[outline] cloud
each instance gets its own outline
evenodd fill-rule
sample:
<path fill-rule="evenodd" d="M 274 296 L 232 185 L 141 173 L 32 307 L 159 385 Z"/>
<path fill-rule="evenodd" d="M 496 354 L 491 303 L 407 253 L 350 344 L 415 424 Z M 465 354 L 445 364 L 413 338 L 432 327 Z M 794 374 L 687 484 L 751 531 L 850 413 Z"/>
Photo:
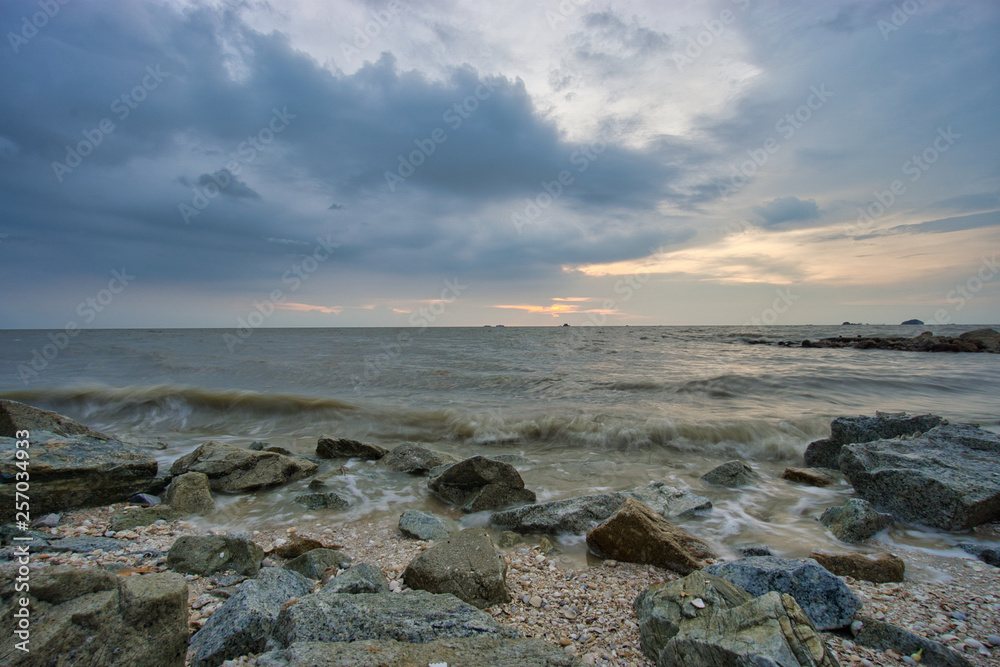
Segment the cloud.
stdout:
<path fill-rule="evenodd" d="M 773 226 L 791 222 L 801 222 L 813 220 L 819 217 L 820 211 L 814 199 L 802 200 L 791 196 L 774 199 L 760 206 L 754 208 L 755 213 L 764 226 Z"/>

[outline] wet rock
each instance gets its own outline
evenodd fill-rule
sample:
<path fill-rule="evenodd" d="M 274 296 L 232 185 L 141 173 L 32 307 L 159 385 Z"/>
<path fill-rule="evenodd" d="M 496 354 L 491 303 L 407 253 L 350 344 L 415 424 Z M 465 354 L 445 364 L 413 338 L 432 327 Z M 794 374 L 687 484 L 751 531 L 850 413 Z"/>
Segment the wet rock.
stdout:
<path fill-rule="evenodd" d="M 312 593 L 312 584 L 300 575 L 287 569 L 265 568 L 254 578 L 241 583 L 234 593 L 210 616 L 205 624 L 191 639 L 191 649 L 194 653 L 193 667 L 216 667 L 226 660 L 263 651 L 272 630 L 283 605 L 294 598 L 303 597 Z"/>
<path fill-rule="evenodd" d="M 331 491 L 327 492 L 318 492 L 300 495 L 295 497 L 294 501 L 309 510 L 325 509 L 342 510 L 346 509 L 350 506 L 350 502 L 336 492 Z"/>
<path fill-rule="evenodd" d="M 831 485 L 834 480 L 829 474 L 817 469 L 788 467 L 782 473 L 781 478 L 790 481 L 817 487 L 825 487 Z"/>
<path fill-rule="evenodd" d="M 624 493 L 641 502 L 666 518 L 692 518 L 711 510 L 713 506 L 710 500 L 692 493 L 679 490 L 662 482 L 651 482 L 647 485 L 638 487 Z"/>
<path fill-rule="evenodd" d="M 324 435 L 317 441 L 316 455 L 320 458 L 328 459 L 333 458 L 357 458 L 365 460 L 377 460 L 383 458 L 388 451 L 386 448 L 376 445 L 345 438 L 335 438 Z"/>
<path fill-rule="evenodd" d="M 834 419 L 831 424 L 831 437 L 810 443 L 807 448 L 804 455 L 806 466 L 839 470 L 839 455 L 844 444 L 868 442 L 924 432 L 941 424 L 945 420 L 933 415 L 910 416 L 905 413 L 897 414 L 879 414 L 875 416 L 841 417 Z"/>
<path fill-rule="evenodd" d="M 491 524 L 497 527 L 523 533 L 585 533 L 614 514 L 622 505 L 626 497 L 624 493 L 612 492 L 613 493 L 596 494 L 524 506 L 494 513 L 491 518 Z"/>
<path fill-rule="evenodd" d="M 338 594 L 367 594 L 390 593 L 389 584 L 383 572 L 377 567 L 368 563 L 358 563 L 332 579 L 324 585 L 318 595 L 323 596 Z"/>
<path fill-rule="evenodd" d="M 707 545 L 681 528 L 670 523 L 659 514 L 630 496 L 612 517 L 587 533 L 587 545 L 599 555 L 621 561 L 653 565 L 686 574 L 705 566 L 705 559 L 716 557 Z"/>
<path fill-rule="evenodd" d="M 428 512 L 413 509 L 404 511 L 401 515 L 398 526 L 401 532 L 408 537 L 420 540 L 441 540 L 446 539 L 451 535 L 452 531 L 447 522 L 442 518 Z"/>
<path fill-rule="evenodd" d="M 885 553 L 872 557 L 857 553 L 843 553 L 837 554 L 814 551 L 809 556 L 833 574 L 876 583 L 904 582 L 905 566 L 904 561 L 895 555 Z"/>
<path fill-rule="evenodd" d="M 456 458 L 448 455 L 433 451 L 425 447 L 409 443 L 405 443 L 395 447 L 384 456 L 379 464 L 393 471 L 414 474 L 420 474 L 425 473 L 433 468 L 458 462 Z"/>
<path fill-rule="evenodd" d="M 860 628 L 854 635 L 854 640 L 857 644 L 877 650 L 894 650 L 905 656 L 923 650 L 921 664 L 930 667 L 971 667 L 972 663 L 959 653 L 938 642 L 922 637 L 914 633 L 885 622 L 866 616 L 859 616 Z"/>
<path fill-rule="evenodd" d="M 213 491 L 229 493 L 242 492 L 274 487 L 312 475 L 318 468 L 317 464 L 307 460 L 264 451 L 253 451 L 214 441 L 203 444 L 192 452 L 176 460 L 171 467 L 171 473 L 176 476 L 189 472 L 201 472 L 208 476 Z"/>
<path fill-rule="evenodd" d="M 346 642 L 391 639 L 404 642 L 422 643 L 445 638 L 487 636 L 499 638 L 517 636 L 516 631 L 503 628 L 488 614 L 450 594 L 438 595 L 422 591 L 412 591 L 404 594 L 356 595 L 341 594 L 323 595 L 316 594 L 300 598 L 296 604 L 286 606 L 281 612 L 271 637 L 276 648 L 284 648 L 299 642 Z"/>
<path fill-rule="evenodd" d="M 963 333 L 958 337 L 960 340 L 974 343 L 983 350 L 991 352 L 1000 352 L 1000 332 L 990 328 L 985 328 Z"/>
<path fill-rule="evenodd" d="M 290 537 L 288 541 L 277 546 L 267 555 L 274 555 L 286 559 L 294 559 L 310 551 L 324 547 L 322 542 L 293 533 Z"/>
<path fill-rule="evenodd" d="M 972 543 L 963 542 L 957 544 L 958 547 L 982 561 L 995 567 L 1000 567 L 1000 546 L 989 546 Z"/>
<path fill-rule="evenodd" d="M 761 596 L 770 591 L 791 595 L 803 609 L 818 630 L 832 630 L 849 626 L 856 612 L 862 607 L 861 601 L 842 581 L 811 559 L 788 559 L 773 557 L 751 557 L 727 563 L 711 565 L 704 569 L 705 573 L 724 578 L 756 596 Z"/>
<path fill-rule="evenodd" d="M 253 441 L 247 448 L 248 450 L 253 451 L 262 451 L 266 448 L 270 446 L 266 441 Z"/>
<path fill-rule="evenodd" d="M 490 537 L 484 528 L 471 528 L 460 532 L 416 556 L 406 567 L 403 576 L 405 584 L 415 590 L 423 590 L 435 593 L 450 593 L 462 600 L 482 609 L 497 604 L 504 604 L 510 601 L 510 594 L 506 584 L 507 565 L 503 558 L 498 554 Z"/>
<path fill-rule="evenodd" d="M 109 441 L 110 437 L 57 413 L 44 410 L 12 400 L 0 399 L 0 437 L 15 438 L 18 431 L 29 431 L 32 449 L 34 453 L 36 433 L 45 432 L 66 438 L 81 436 Z"/>
<path fill-rule="evenodd" d="M 468 512 L 501 509 L 517 503 L 532 502 L 536 500 L 535 493 L 524 488 L 524 482 L 515 468 L 509 464 L 492 460 L 482 456 L 475 456 L 449 467 L 445 472 L 429 480 L 428 485 L 438 496 Z"/>
<path fill-rule="evenodd" d="M 743 545 L 736 545 L 735 548 L 738 554 L 743 557 L 773 556 L 774 555 L 767 545 L 751 544 L 745 544 Z"/>
<path fill-rule="evenodd" d="M 248 540 L 231 536 L 184 536 L 177 539 L 168 551 L 167 567 L 179 572 L 203 575 L 232 570 L 238 573 L 253 576 L 259 571 L 264 554 L 262 549 Z"/>
<path fill-rule="evenodd" d="M 860 496 L 868 500 L 879 510 L 891 512 L 896 519 L 949 530 L 963 530 L 1000 518 L 1000 435 L 972 426 L 949 424 L 936 427 L 918 436 L 844 445 L 840 457 L 841 470 Z"/>
<path fill-rule="evenodd" d="M 710 484 L 732 488 L 736 488 L 753 484 L 760 480 L 760 476 L 748 465 L 741 461 L 733 460 L 718 466 L 701 477 L 703 481 Z"/>
<path fill-rule="evenodd" d="M 366 641 L 333 644 L 313 642 L 296 643 L 288 648 L 265 653 L 257 659 L 257 667 L 372 667 L 372 656 L 378 656 L 379 665 L 421 666 L 432 665 L 488 665 L 492 667 L 581 667 L 584 663 L 578 658 L 541 639 L 498 639 L 490 637 L 440 639 L 421 644 L 416 644 L 392 640 Z"/>
<path fill-rule="evenodd" d="M 35 520 L 32 525 L 34 527 L 46 527 L 51 528 L 59 525 L 61 521 L 61 515 L 54 513 L 50 513 L 42 516 Z"/>
<path fill-rule="evenodd" d="M 820 516 L 820 523 L 827 528 L 839 539 L 845 542 L 856 543 L 869 539 L 878 533 L 892 526 L 893 522 L 892 515 L 878 512 L 868 501 L 861 499 L 852 499 L 842 506 L 829 508 Z"/>
<path fill-rule="evenodd" d="M 310 579 L 319 580 L 327 569 L 335 566 L 340 567 L 346 567 L 351 561 L 350 557 L 338 550 L 320 548 L 308 551 L 286 563 L 284 567 L 294 571 Z"/>
<path fill-rule="evenodd" d="M 215 510 L 215 503 L 211 493 L 210 481 L 207 475 L 197 472 L 188 472 L 173 478 L 166 490 L 165 495 L 166 503 L 179 512 L 188 515 L 204 516 Z"/>
<path fill-rule="evenodd" d="M 0 630 L 5 638 L 2 662 L 11 667 L 57 664 L 76 665 L 128 665 L 132 667 L 183 667 L 188 643 L 188 614 L 187 585 L 182 577 L 174 573 L 157 573 L 138 576 L 117 576 L 98 568 L 51 567 L 32 573 L 30 591 L 14 591 L 16 571 L 0 575 Z M 20 606 L 13 603 L 15 597 L 28 597 L 31 614 L 30 653 L 13 649 L 16 620 L 13 614 Z"/>
<path fill-rule="evenodd" d="M 155 506 L 125 509 L 116 512 L 110 523 L 110 530 L 116 531 L 122 531 L 141 526 L 148 526 L 159 520 L 170 522 L 180 519 L 183 515 L 172 507 L 160 505 Z"/>

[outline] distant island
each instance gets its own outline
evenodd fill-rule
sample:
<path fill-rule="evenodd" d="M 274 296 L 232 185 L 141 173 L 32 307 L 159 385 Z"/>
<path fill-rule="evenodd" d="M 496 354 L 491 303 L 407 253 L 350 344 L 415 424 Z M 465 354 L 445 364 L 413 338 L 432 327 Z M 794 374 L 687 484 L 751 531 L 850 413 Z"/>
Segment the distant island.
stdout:
<path fill-rule="evenodd" d="M 901 323 L 901 326 L 906 325 L 924 325 L 924 322 L 918 319 L 911 319 L 905 321 Z"/>

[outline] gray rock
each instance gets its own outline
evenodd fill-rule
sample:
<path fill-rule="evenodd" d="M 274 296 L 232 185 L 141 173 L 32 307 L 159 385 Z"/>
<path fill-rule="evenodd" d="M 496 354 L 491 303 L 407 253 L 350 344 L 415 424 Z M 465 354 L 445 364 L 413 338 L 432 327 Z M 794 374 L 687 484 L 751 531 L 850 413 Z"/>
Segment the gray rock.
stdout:
<path fill-rule="evenodd" d="M 39 526 L 51 528 L 59 525 L 61 521 L 61 515 L 54 513 L 50 513 L 42 516 L 35 520 L 32 525 L 34 528 Z"/>
<path fill-rule="evenodd" d="M 313 642 L 297 643 L 286 649 L 268 652 L 258 657 L 256 667 L 373 667 L 372 656 L 378 656 L 378 665 L 418 666 L 435 665 L 510 667 L 581 667 L 584 663 L 578 658 L 541 639 L 498 639 L 490 637 L 443 639 L 417 644 L 389 640 L 340 643 L 323 643 Z"/>
<path fill-rule="evenodd" d="M 265 441 L 253 441 L 247 448 L 248 450 L 253 451 L 262 451 L 270 445 Z"/>
<path fill-rule="evenodd" d="M 216 667 L 226 660 L 262 651 L 272 630 L 283 605 L 291 599 L 312 594 L 312 584 L 297 573 L 279 568 L 265 568 L 254 578 L 240 584 L 233 595 L 209 617 L 206 623 L 191 639 L 191 649 L 194 653 L 194 659 L 191 664 L 196 667 Z"/>
<path fill-rule="evenodd" d="M 368 563 L 359 563 L 354 565 L 341 574 L 331 579 L 321 590 L 317 595 L 324 596 L 339 594 L 371 594 L 386 593 L 390 591 L 388 582 L 384 574 L 378 567 Z"/>
<path fill-rule="evenodd" d="M 701 479 L 707 483 L 719 486 L 734 488 L 750 485 L 760 480 L 760 476 L 748 465 L 742 461 L 734 460 L 723 464 L 702 475 Z"/>
<path fill-rule="evenodd" d="M 802 608 L 818 630 L 832 630 L 849 626 L 856 612 L 862 608 L 862 602 L 843 582 L 812 559 L 788 559 L 773 557 L 753 557 L 709 566 L 702 571 L 728 580 L 755 596 L 760 596 L 770 591 L 791 595 Z"/>
<path fill-rule="evenodd" d="M 204 575 L 231 570 L 241 574 L 253 576 L 259 571 L 264 555 L 263 549 L 248 540 L 232 536 L 213 536 L 183 536 L 177 539 L 168 551 L 167 566 L 174 570 L 186 573 Z"/>
<path fill-rule="evenodd" d="M 950 530 L 963 530 L 1000 518 L 1000 435 L 969 425 L 948 424 L 936 427 L 919 436 L 844 445 L 840 457 L 841 470 L 860 496 L 868 500 L 879 510 L 891 512 L 896 519 Z"/>
<path fill-rule="evenodd" d="M 468 512 L 501 509 L 517 503 L 534 502 L 536 498 L 535 493 L 524 488 L 524 482 L 520 475 L 512 465 L 492 460 L 482 456 L 475 456 L 449 467 L 445 472 L 429 480 L 428 485 L 438 496 Z"/>
<path fill-rule="evenodd" d="M 471 528 L 460 532 L 416 556 L 406 567 L 403 576 L 405 584 L 414 590 L 424 590 L 434 593 L 450 593 L 462 600 L 479 608 L 486 608 L 495 604 L 504 604 L 510 601 L 510 594 L 506 584 L 507 565 L 503 558 L 498 554 L 490 537 L 484 528 Z"/>
<path fill-rule="evenodd" d="M 839 470 L 839 455 L 844 444 L 868 442 L 924 432 L 941 424 L 945 420 L 933 415 L 910 416 L 903 413 L 872 416 L 844 417 L 835 418 L 831 424 L 831 437 L 810 443 L 805 452 L 804 457 L 806 466 Z"/>
<path fill-rule="evenodd" d="M 1000 332 L 990 328 L 984 328 L 963 333 L 958 338 L 964 341 L 970 341 L 976 344 L 986 351 L 995 352 L 1000 352 Z"/>
<path fill-rule="evenodd" d="M 903 655 L 910 655 L 923 649 L 921 664 L 927 667 L 971 667 L 972 663 L 959 653 L 939 643 L 893 625 L 865 616 L 859 616 L 862 625 L 860 631 L 855 633 L 854 640 L 857 644 L 870 648 L 883 651 L 891 649 Z"/>
<path fill-rule="evenodd" d="M 12 524 L 0 526 L 0 546 L 7 546 L 11 545 L 26 546 L 33 550 L 42 550 L 47 547 L 50 541 L 54 542 L 58 542 L 59 538 L 48 533 L 33 530 L 23 531 Z M 31 538 L 30 540 L 14 539 L 25 537 Z"/>
<path fill-rule="evenodd" d="M 389 452 L 386 448 L 376 445 L 345 438 L 336 438 L 324 435 L 317 441 L 316 455 L 320 458 L 328 459 L 333 458 L 357 458 L 365 460 L 380 460 Z"/>
<path fill-rule="evenodd" d="M 11 667 L 33 667 L 37 665 L 128 665 L 132 667 L 183 667 L 188 641 L 188 614 L 187 585 L 182 577 L 174 573 L 159 573 L 121 577 L 97 568 L 51 567 L 33 573 L 29 591 L 14 592 L 16 570 L 0 575 L 0 596 L 5 602 L 0 608 L 0 630 L 5 638 L 4 648 L 0 650 L 0 662 Z M 28 597 L 31 616 L 30 654 L 14 649 L 16 623 L 14 597 Z"/>
<path fill-rule="evenodd" d="M 126 542 L 111 538 L 95 536 L 80 536 L 51 541 L 44 550 L 50 552 L 69 552 L 85 554 L 100 550 L 109 553 L 125 549 Z"/>
<path fill-rule="evenodd" d="M 332 566 L 343 567 L 351 563 L 351 558 L 338 550 L 321 548 L 311 550 L 287 562 L 284 567 L 294 571 L 310 579 L 317 580 L 321 579 L 325 571 Z"/>
<path fill-rule="evenodd" d="M 107 440 L 111 438 L 58 413 L 44 410 L 15 401 L 6 399 L 0 399 L 0 437 L 15 438 L 18 431 L 29 431 L 31 435 L 31 444 L 33 454 L 35 445 L 35 433 L 40 432 L 46 432 L 67 438 L 78 436 Z"/>
<path fill-rule="evenodd" d="M 745 558 L 749 557 L 770 556 L 774 555 L 767 545 L 753 544 L 745 544 L 743 545 L 736 545 L 735 548 L 737 552 L 740 556 Z"/>
<path fill-rule="evenodd" d="M 203 444 L 192 452 L 176 460 L 171 467 L 171 472 L 175 477 L 187 472 L 201 472 L 208 476 L 213 491 L 230 493 L 242 492 L 274 487 L 312 475 L 318 468 L 317 464 L 306 460 L 264 451 L 253 451 L 214 441 Z"/>
<path fill-rule="evenodd" d="M 350 505 L 349 501 L 337 493 L 332 491 L 326 492 L 318 492 L 300 495 L 294 498 L 295 502 L 310 510 L 325 509 L 342 510 L 347 509 Z"/>
<path fill-rule="evenodd" d="M 215 510 L 215 503 L 211 493 L 210 480 L 206 474 L 198 472 L 188 472 L 173 478 L 165 493 L 165 501 L 177 511 L 186 514 L 203 516 L 208 514 Z"/>
<path fill-rule="evenodd" d="M 415 474 L 421 474 L 439 466 L 455 463 L 457 458 L 437 452 L 424 447 L 410 443 L 404 443 L 392 449 L 380 460 L 379 464 L 393 471 Z"/>
<path fill-rule="evenodd" d="M 423 643 L 443 638 L 487 636 L 500 638 L 518 636 L 516 631 L 503 628 L 488 614 L 450 594 L 438 595 L 422 591 L 411 591 L 405 594 L 373 595 L 312 595 L 301 598 L 298 603 L 283 608 L 271 637 L 274 648 L 284 648 L 299 642 L 346 642 L 391 639 L 404 642 Z"/>
<path fill-rule="evenodd" d="M 444 519 L 428 512 L 410 509 L 403 512 L 400 518 L 398 527 L 402 533 L 408 537 L 420 540 L 440 540 L 447 539 L 453 531 Z"/>
<path fill-rule="evenodd" d="M 569 533 L 585 533 L 614 514 L 623 505 L 626 495 L 619 492 L 595 494 L 519 507 L 494 513 L 491 518 L 491 525 L 520 533 L 544 533 L 548 534 Z"/>
<path fill-rule="evenodd" d="M 501 548 L 506 549 L 517 545 L 524 542 L 524 537 L 518 533 L 511 531 L 502 531 L 497 541 L 497 545 Z"/>
<path fill-rule="evenodd" d="M 689 492 L 681 491 L 662 482 L 650 482 L 648 485 L 637 487 L 626 493 L 654 510 L 666 518 L 692 518 L 700 515 L 712 509 L 712 502 L 708 499 Z"/>
<path fill-rule="evenodd" d="M 827 528 L 840 540 L 851 543 L 860 542 L 869 539 L 879 532 L 893 526 L 892 515 L 878 512 L 868 501 L 861 499 L 852 499 L 843 506 L 829 508 L 820 516 L 820 523 Z"/>
<path fill-rule="evenodd" d="M 956 544 L 958 547 L 982 561 L 995 567 L 1000 567 L 1000 547 L 996 546 L 989 546 L 965 542 Z"/>
<path fill-rule="evenodd" d="M 121 531 L 141 526 L 148 526 L 159 520 L 163 520 L 167 522 L 172 522 L 181 518 L 182 514 L 171 507 L 162 505 L 156 505 L 147 507 L 124 509 L 115 513 L 110 524 L 110 529 L 114 531 Z"/>
<path fill-rule="evenodd" d="M 146 506 L 157 506 L 162 504 L 159 497 L 151 494 L 143 493 L 138 493 L 127 499 L 128 503 Z"/>

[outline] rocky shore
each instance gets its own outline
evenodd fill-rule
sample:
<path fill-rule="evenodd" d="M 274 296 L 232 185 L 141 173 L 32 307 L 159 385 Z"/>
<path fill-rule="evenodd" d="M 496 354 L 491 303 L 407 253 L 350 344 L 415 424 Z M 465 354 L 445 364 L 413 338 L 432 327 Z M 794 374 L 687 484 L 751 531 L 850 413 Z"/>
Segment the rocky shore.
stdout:
<path fill-rule="evenodd" d="M 924 332 L 914 337 L 902 337 L 840 336 L 820 339 L 816 341 L 809 340 L 795 341 L 780 341 L 774 344 L 785 347 L 820 348 L 850 348 L 866 350 L 870 349 L 927 352 L 1000 353 L 1000 333 L 993 329 L 985 328 L 963 333 L 957 337 L 938 335 L 928 332 Z M 751 344 L 772 344 L 764 340 L 750 340 Z"/>
<path fill-rule="evenodd" d="M 174 461 L 169 471 L 159 471 L 150 448 L 119 441 L 62 417 L 14 402 L 0 401 L 0 495 L 4 522 L 21 520 L 15 512 L 19 430 L 30 432 L 31 528 L 9 524 L 0 529 L 1 664 L 60 664 L 305 666 L 310 665 L 704 665 L 731 664 L 818 665 L 990 665 L 1000 660 L 1000 438 L 991 432 L 928 415 L 881 415 L 833 420 L 831 437 L 808 445 L 803 466 L 784 471 L 788 485 L 822 486 L 843 475 L 857 496 L 824 514 L 820 523 L 841 541 L 843 550 L 795 559 L 775 557 L 767 544 L 743 545 L 739 559 L 725 559 L 713 534 L 693 534 L 677 523 L 713 511 L 711 499 L 659 483 L 613 492 L 539 503 L 518 474 L 516 456 L 474 456 L 463 461 L 410 443 L 391 450 L 342 438 L 319 437 L 315 456 L 302 458 L 258 442 L 244 448 L 210 441 Z M 333 479 L 317 475 L 324 462 L 354 457 L 427 478 L 427 491 L 461 512 L 490 516 L 489 525 L 462 529 L 450 518 L 402 506 L 396 519 L 331 526 L 327 517 L 348 505 Z M 220 494 L 244 494 L 310 478 L 309 492 L 295 498 L 308 516 L 293 530 L 262 525 L 245 535 L 203 528 Z M 933 527 L 970 535 L 962 557 L 908 548 L 889 555 L 876 537 L 892 525 Z M 746 487 L 760 480 L 752 465 L 733 460 L 705 473 L 706 488 Z M 585 566 L 562 556 L 554 536 L 584 537 L 593 557 Z"/>

